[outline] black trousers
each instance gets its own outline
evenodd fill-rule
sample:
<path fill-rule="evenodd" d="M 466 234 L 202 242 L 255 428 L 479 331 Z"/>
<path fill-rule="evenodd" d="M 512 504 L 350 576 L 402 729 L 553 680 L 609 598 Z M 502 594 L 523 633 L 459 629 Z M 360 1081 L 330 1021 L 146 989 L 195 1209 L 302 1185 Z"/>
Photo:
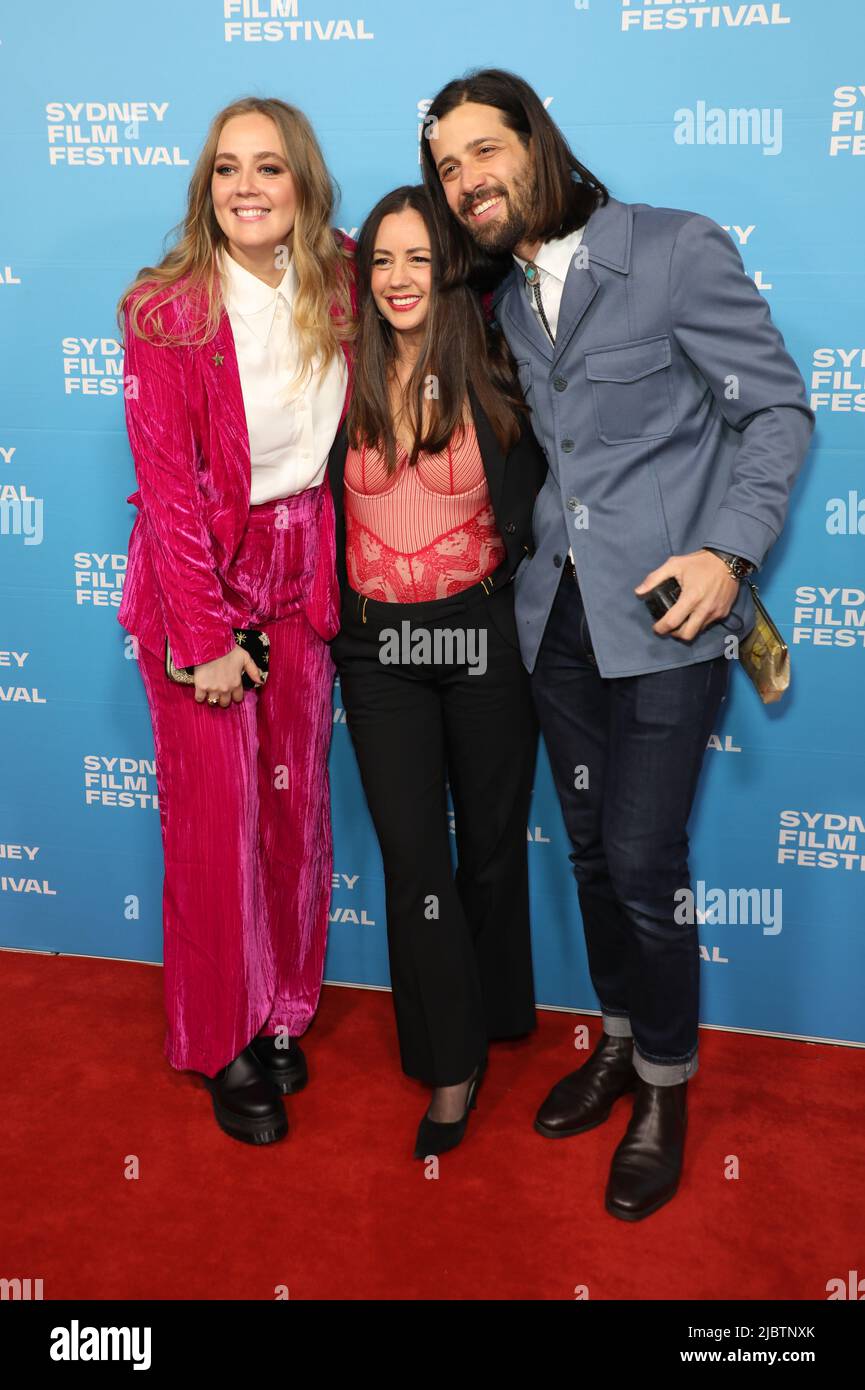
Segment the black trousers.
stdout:
<path fill-rule="evenodd" d="M 529 681 L 517 645 L 511 584 L 487 593 L 488 581 L 452 598 L 408 605 L 369 601 L 348 588 L 344 592 L 341 630 L 331 647 L 340 677 L 342 699 L 384 865 L 389 962 L 403 1072 L 434 1087 L 465 1081 L 486 1054 L 488 1039 L 523 1035 L 535 1027 L 528 893 L 527 820 L 539 736 Z M 448 780 L 454 808 L 457 867 L 454 874 L 447 804 Z"/>

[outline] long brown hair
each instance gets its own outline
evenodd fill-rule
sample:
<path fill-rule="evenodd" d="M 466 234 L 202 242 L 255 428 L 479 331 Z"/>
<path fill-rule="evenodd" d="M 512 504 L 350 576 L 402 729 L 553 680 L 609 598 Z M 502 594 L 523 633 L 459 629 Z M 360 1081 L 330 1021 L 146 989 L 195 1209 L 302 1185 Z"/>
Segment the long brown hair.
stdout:
<path fill-rule="evenodd" d="M 467 387 L 470 382 L 504 453 L 513 447 L 520 434 L 520 415 L 528 412 L 515 378 L 514 362 L 503 336 L 488 329 L 477 293 L 464 282 L 452 283 L 452 276 L 445 274 L 451 255 L 450 231 L 446 223 L 436 223 L 428 191 L 421 185 L 403 185 L 384 196 L 372 209 L 360 231 L 356 253 L 358 314 L 353 386 L 347 421 L 349 445 L 383 446 L 388 472 L 396 469 L 396 441 L 387 382 L 397 357 L 397 332 L 378 312 L 371 290 L 372 262 L 381 222 L 387 216 L 410 208 L 419 213 L 427 227 L 431 249 L 431 290 L 423 344 L 404 391 L 404 407 L 415 439 L 408 463 L 415 464 L 420 451 L 435 453 L 444 448 L 454 432 L 462 431 Z M 430 395 L 428 383 L 435 382 L 436 390 Z"/>
<path fill-rule="evenodd" d="M 576 158 L 562 133 L 531 86 L 515 73 L 493 68 L 471 70 L 466 76 L 452 80 L 435 96 L 425 118 L 434 132 L 436 122 L 467 101 L 499 109 L 504 125 L 515 132 L 525 149 L 532 140 L 536 184 L 531 221 L 525 232 L 526 242 L 545 241 L 562 237 L 583 226 L 594 209 L 607 203 L 610 194 L 604 184 Z M 513 265 L 512 256 L 489 254 L 475 244 L 466 229 L 456 242 L 453 272 L 461 278 L 471 276 L 478 285 L 494 280 Z M 420 139 L 424 182 L 431 195 L 436 217 L 456 221 L 451 212 L 434 162 L 430 139 Z"/>
<path fill-rule="evenodd" d="M 223 308 L 216 250 L 228 242 L 214 212 L 210 186 L 222 128 L 231 118 L 248 113 L 264 114 L 275 122 L 296 190 L 297 204 L 290 249 L 299 281 L 292 312 L 298 337 L 299 367 L 296 381 L 311 373 L 313 359 L 320 353 L 323 371 L 341 351 L 341 343 L 351 337 L 353 331 L 347 261 L 350 253 L 344 249 L 330 225 L 337 191 L 309 121 L 300 110 L 277 98 L 247 97 L 229 104 L 215 115 L 190 180 L 185 219 L 172 230 L 179 238 L 157 266 L 143 267 L 119 301 L 118 317 L 121 321 L 128 301 L 130 325 L 137 337 L 159 336 L 161 342 L 181 346 L 201 346 L 215 335 Z M 158 310 L 183 294 L 189 298 L 181 317 L 188 325 L 188 332 L 164 332 Z"/>

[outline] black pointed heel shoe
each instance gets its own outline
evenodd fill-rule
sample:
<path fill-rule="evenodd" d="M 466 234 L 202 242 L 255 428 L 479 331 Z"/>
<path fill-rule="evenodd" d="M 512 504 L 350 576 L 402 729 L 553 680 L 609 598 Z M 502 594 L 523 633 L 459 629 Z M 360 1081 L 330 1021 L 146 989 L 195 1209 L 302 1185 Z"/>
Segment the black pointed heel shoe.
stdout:
<path fill-rule="evenodd" d="M 242 1142 L 258 1145 L 275 1142 L 283 1138 L 288 1130 L 288 1122 L 281 1096 L 276 1086 L 261 1070 L 253 1052 L 247 1046 L 231 1063 L 220 1069 L 213 1078 L 202 1073 L 205 1085 L 210 1092 L 217 1124 L 231 1137 Z"/>
<path fill-rule="evenodd" d="M 282 1095 L 296 1094 L 306 1086 L 308 1079 L 307 1061 L 296 1038 L 290 1038 L 288 1047 L 277 1045 L 277 1038 L 273 1036 L 257 1036 L 249 1044 L 262 1070 L 276 1086 Z"/>
<path fill-rule="evenodd" d="M 465 1109 L 461 1118 L 453 1122 L 440 1122 L 432 1120 L 427 1113 L 423 1116 L 418 1129 L 413 1158 L 423 1160 L 431 1156 L 436 1156 L 454 1148 L 462 1141 L 466 1130 L 470 1111 L 476 1107 L 477 1094 L 487 1068 L 486 1056 L 478 1067 L 468 1090 Z"/>

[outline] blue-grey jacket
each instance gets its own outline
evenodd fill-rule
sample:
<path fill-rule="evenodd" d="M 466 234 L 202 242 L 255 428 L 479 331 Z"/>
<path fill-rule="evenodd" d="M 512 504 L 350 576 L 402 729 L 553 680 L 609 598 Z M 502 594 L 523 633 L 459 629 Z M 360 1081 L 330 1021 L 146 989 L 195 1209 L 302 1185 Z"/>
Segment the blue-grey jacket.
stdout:
<path fill-rule="evenodd" d="M 627 676 L 694 663 L 721 654 L 730 631 L 743 637 L 754 624 L 753 601 L 744 582 L 726 624 L 714 623 L 690 644 L 654 634 L 648 610 L 633 588 L 669 557 L 711 545 L 761 564 L 784 524 L 791 486 L 806 454 L 814 424 L 802 378 L 727 232 L 708 218 L 684 211 L 611 200 L 591 214 L 583 235 L 587 266 L 571 263 L 563 292 L 554 346 L 527 300 L 521 269 L 516 264 L 493 295 L 493 310 L 518 363 L 520 379 L 550 469 L 533 514 L 534 553 L 521 564 L 515 578 L 516 610 L 523 662 L 532 670 L 570 545 L 599 673 L 606 677 Z"/>

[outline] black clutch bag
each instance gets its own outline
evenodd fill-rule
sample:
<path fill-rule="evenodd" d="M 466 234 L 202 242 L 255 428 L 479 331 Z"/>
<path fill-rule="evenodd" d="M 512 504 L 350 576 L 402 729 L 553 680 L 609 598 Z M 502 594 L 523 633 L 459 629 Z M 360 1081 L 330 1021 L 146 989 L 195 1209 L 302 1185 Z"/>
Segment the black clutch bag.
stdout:
<path fill-rule="evenodd" d="M 269 665 L 270 639 L 266 633 L 257 629 L 233 628 L 235 643 L 247 650 L 258 667 L 262 676 L 262 683 L 266 682 Z M 168 640 L 166 638 L 165 653 L 165 670 L 168 677 L 177 683 L 194 684 L 194 666 L 177 667 L 172 659 Z M 242 684 L 245 689 L 253 689 L 258 688 L 245 670 L 242 674 Z"/>

